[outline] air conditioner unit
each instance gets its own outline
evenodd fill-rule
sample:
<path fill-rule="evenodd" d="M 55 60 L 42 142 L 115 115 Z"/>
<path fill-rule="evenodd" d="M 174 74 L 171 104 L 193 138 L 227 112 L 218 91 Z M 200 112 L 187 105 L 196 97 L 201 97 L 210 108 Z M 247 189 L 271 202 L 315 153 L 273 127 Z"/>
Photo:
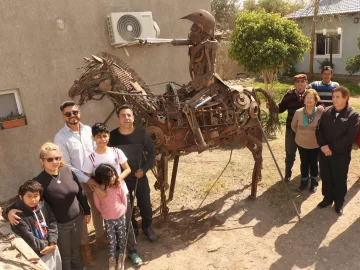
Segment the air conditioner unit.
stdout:
<path fill-rule="evenodd" d="M 158 37 L 161 31 L 155 21 L 153 21 L 152 12 L 147 11 L 145 12 L 126 12 L 112 13 L 107 15 L 107 22 L 110 41 L 111 45 L 115 46 L 134 41 L 137 39 L 154 38 Z"/>

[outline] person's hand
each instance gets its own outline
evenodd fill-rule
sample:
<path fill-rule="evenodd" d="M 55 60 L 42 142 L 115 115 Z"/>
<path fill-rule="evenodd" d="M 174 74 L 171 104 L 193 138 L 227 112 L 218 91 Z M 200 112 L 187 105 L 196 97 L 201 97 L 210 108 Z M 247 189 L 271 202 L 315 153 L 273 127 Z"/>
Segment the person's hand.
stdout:
<path fill-rule="evenodd" d="M 322 113 L 324 110 L 325 109 L 323 105 L 319 105 L 318 107 L 317 105 L 317 110 Z"/>
<path fill-rule="evenodd" d="M 330 156 L 332 155 L 332 151 L 330 149 L 328 145 L 325 145 L 320 148 L 322 152 L 323 152 L 325 156 Z"/>
<path fill-rule="evenodd" d="M 93 190 L 97 187 L 99 187 L 99 185 L 93 178 L 89 178 L 88 182 L 87 180 L 87 185 L 89 186 L 91 190 Z"/>
<path fill-rule="evenodd" d="M 50 245 L 52 246 L 48 246 L 44 248 L 44 249 L 39 252 L 43 255 L 44 255 L 54 252 L 56 249 L 56 245 Z"/>
<path fill-rule="evenodd" d="M 107 197 L 107 195 L 106 191 L 105 191 L 100 187 L 98 186 L 94 188 L 93 191 L 99 200 L 101 200 Z"/>
<path fill-rule="evenodd" d="M 135 173 L 135 176 L 138 178 L 142 178 L 144 175 L 144 173 L 142 169 L 138 169 Z"/>
<path fill-rule="evenodd" d="M 85 215 L 84 218 L 84 222 L 87 224 L 89 224 L 91 220 L 91 215 Z"/>
<path fill-rule="evenodd" d="M 19 224 L 19 220 L 22 220 L 20 219 L 22 218 L 15 214 L 19 212 L 24 212 L 22 211 L 17 209 L 14 209 L 10 210 L 8 214 L 8 218 L 9 222 L 13 225 L 15 225 Z"/>

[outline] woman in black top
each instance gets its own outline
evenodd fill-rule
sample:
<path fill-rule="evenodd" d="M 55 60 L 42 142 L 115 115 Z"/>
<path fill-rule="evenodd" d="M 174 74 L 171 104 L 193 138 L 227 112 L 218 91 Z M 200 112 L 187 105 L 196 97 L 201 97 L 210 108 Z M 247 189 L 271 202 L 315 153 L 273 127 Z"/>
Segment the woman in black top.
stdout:
<path fill-rule="evenodd" d="M 58 146 L 52 143 L 45 143 L 40 150 L 40 162 L 44 169 L 39 175 L 34 178 L 42 185 L 44 189 L 43 196 L 44 200 L 50 205 L 58 224 L 58 245 L 62 260 L 62 270 L 83 270 L 83 265 L 80 253 L 80 246 L 82 223 L 82 218 L 86 223 L 90 223 L 90 208 L 87 202 L 86 197 L 83 193 L 77 178 L 73 172 L 65 166 L 61 158 L 61 154 Z M 8 209 L 8 218 L 11 224 L 16 225 L 20 217 L 15 214 L 21 210 L 14 209 L 11 205 Z"/>

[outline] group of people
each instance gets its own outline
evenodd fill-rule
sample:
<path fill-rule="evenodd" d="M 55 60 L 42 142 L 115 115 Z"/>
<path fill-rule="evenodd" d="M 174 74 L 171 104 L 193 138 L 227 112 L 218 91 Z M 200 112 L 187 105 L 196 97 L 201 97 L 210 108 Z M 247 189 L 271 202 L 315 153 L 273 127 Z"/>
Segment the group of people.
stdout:
<path fill-rule="evenodd" d="M 142 231 L 149 241 L 154 242 L 158 239 L 152 228 L 152 208 L 150 198 L 150 188 L 146 173 L 153 165 L 156 153 L 151 137 L 144 129 L 134 126 L 134 117 L 132 109 L 126 105 L 121 106 L 117 112 L 119 127 L 110 132 L 104 123 L 96 123 L 91 128 L 80 122 L 81 111 L 73 101 L 66 101 L 60 107 L 61 115 L 66 125 L 55 135 L 54 143 L 48 142 L 41 146 L 39 156 L 43 170 L 39 175 L 20 186 L 18 194 L 19 200 L 6 209 L 6 216 L 12 225 L 12 229 L 23 238 L 51 270 L 83 270 L 85 265 L 94 265 L 95 261 L 89 243 L 87 226 L 92 218 L 96 237 L 96 243 L 98 247 L 108 246 L 109 270 L 123 269 L 126 254 L 137 267 L 143 263 L 137 252 L 136 237 L 140 231 L 133 212 L 135 196 L 142 221 Z"/>
<path fill-rule="evenodd" d="M 87 224 L 93 219 L 97 246 L 108 246 L 109 270 L 122 269 L 126 253 L 135 265 L 142 265 L 142 260 L 138 254 L 136 238 L 140 230 L 133 214 L 135 196 L 140 212 L 143 233 L 152 243 L 158 239 L 152 229 L 152 209 L 150 199 L 150 188 L 146 173 L 153 165 L 156 153 L 151 137 L 144 129 L 134 126 L 134 117 L 132 109 L 126 105 L 121 106 L 117 112 L 119 127 L 111 131 L 102 123 L 96 123 L 91 128 L 80 122 L 81 111 L 73 101 L 66 101 L 60 107 L 61 115 L 66 124 L 56 135 L 54 141 L 43 144 L 40 149 L 39 157 L 43 170 L 39 175 L 20 186 L 18 193 L 19 200 L 6 210 L 6 214 L 15 232 L 20 235 L 41 258 L 51 270 L 82 270 L 84 265 L 93 265 L 95 261 L 89 244 Z M 319 180 L 319 162 L 323 199 L 317 207 L 324 208 L 335 203 L 335 211 L 342 215 L 344 200 L 347 190 L 347 175 L 351 157 L 352 144 L 357 136 L 359 115 L 348 103 L 350 94 L 348 89 L 331 80 L 333 73 L 331 67 L 325 66 L 321 73 L 322 81 L 314 82 L 309 85 L 305 73 L 294 76 L 295 87 L 287 92 L 278 106 L 280 114 L 287 110 L 285 141 L 286 156 L 285 163 L 285 181 L 290 182 L 297 149 L 299 150 L 301 175 L 299 190 L 303 191 L 310 185 L 309 192 L 316 192 Z"/>
<path fill-rule="evenodd" d="M 305 73 L 294 76 L 295 87 L 287 92 L 278 106 L 280 113 L 287 111 L 288 115 L 286 120 L 285 147 L 286 156 L 285 161 L 285 181 L 290 182 L 297 149 L 299 151 L 301 178 L 299 189 L 301 191 L 306 190 L 310 182 L 310 192 L 316 192 L 319 180 L 319 166 L 322 183 L 322 190 L 323 200 L 317 205 L 320 209 L 335 204 L 335 210 L 339 215 L 343 215 L 343 208 L 347 187 L 347 177 L 351 156 L 352 144 L 358 135 L 359 115 L 349 104 L 350 93 L 348 89 L 332 81 L 333 71 L 330 66 L 324 66 L 321 72 L 322 81 L 316 81 L 309 84 Z"/>

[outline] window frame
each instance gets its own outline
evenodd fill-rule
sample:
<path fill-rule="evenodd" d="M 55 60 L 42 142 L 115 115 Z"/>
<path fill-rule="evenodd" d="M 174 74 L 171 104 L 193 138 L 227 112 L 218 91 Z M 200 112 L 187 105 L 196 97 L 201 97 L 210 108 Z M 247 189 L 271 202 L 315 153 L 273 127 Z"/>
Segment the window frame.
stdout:
<path fill-rule="evenodd" d="M 6 90 L 0 90 L 0 97 L 1 95 L 10 94 L 14 94 L 16 104 L 17 108 L 19 114 L 23 114 L 24 113 L 22 104 L 19 92 L 19 89 L 10 89 Z"/>
<path fill-rule="evenodd" d="M 330 54 L 318 55 L 316 53 L 317 49 L 317 45 L 316 34 L 322 34 L 323 32 L 323 30 L 316 30 L 315 33 L 314 50 L 314 58 L 319 59 L 323 59 L 330 58 Z M 342 57 L 343 33 L 341 33 L 340 44 L 339 43 L 340 48 L 339 49 L 340 53 L 338 54 L 333 53 L 332 56 L 333 59 L 341 59 Z M 329 32 L 333 33 L 337 33 L 337 29 L 326 29 L 328 34 Z"/>

